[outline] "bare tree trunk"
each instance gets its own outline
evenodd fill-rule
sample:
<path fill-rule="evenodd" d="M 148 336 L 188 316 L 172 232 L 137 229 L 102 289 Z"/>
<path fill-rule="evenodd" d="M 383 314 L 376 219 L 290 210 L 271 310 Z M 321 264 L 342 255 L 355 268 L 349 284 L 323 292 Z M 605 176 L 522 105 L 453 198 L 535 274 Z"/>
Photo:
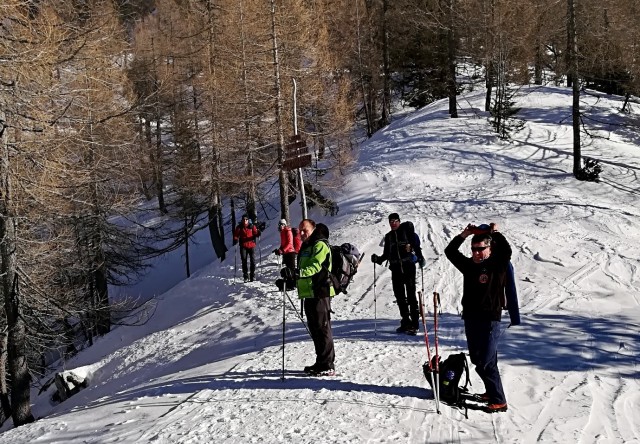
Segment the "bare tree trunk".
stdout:
<path fill-rule="evenodd" d="M 495 7 L 494 0 L 491 0 L 489 6 L 490 9 L 487 14 L 489 22 L 486 27 L 487 39 L 489 43 L 489 46 L 486 50 L 486 56 L 485 79 L 486 86 L 485 105 L 485 111 L 490 111 L 491 107 L 491 102 L 492 90 L 494 85 L 495 73 L 494 58 L 495 44 L 494 21 Z"/>
<path fill-rule="evenodd" d="M 282 168 L 284 160 L 284 147 L 285 143 L 284 134 L 284 130 L 282 124 L 282 97 L 277 36 L 276 30 L 275 9 L 275 0 L 271 0 L 271 20 L 274 68 L 275 91 L 276 101 L 275 105 L 276 117 L 276 129 L 278 141 L 278 163 L 280 167 L 279 176 L 281 218 L 290 221 L 288 197 L 288 192 L 289 184 L 287 172 Z"/>
<path fill-rule="evenodd" d="M 94 271 L 93 276 L 95 285 L 96 305 L 97 310 L 96 317 L 96 331 L 98 335 L 104 335 L 110 332 L 111 322 L 111 312 L 109 304 L 108 294 L 107 271 L 103 260 L 100 259 L 102 264 Z"/>
<path fill-rule="evenodd" d="M 457 110 L 456 93 L 457 93 L 456 76 L 456 46 L 454 22 L 454 0 L 447 0 L 446 9 L 447 7 L 447 86 L 449 102 L 449 113 L 452 118 L 458 118 Z"/>
<path fill-rule="evenodd" d="M 362 95 L 362 100 L 365 116 L 367 137 L 371 137 L 374 132 L 374 126 L 372 121 L 371 112 L 368 99 L 367 100 L 366 84 L 364 76 L 364 65 L 362 55 L 361 32 L 360 12 L 359 7 L 359 1 L 356 0 L 356 8 L 357 22 L 356 26 L 357 36 L 357 52 L 358 56 L 359 78 L 360 87 Z"/>
<path fill-rule="evenodd" d="M 382 17 L 382 40 L 383 62 L 383 100 L 381 114 L 381 119 L 378 128 L 382 128 L 390 123 L 390 112 L 391 92 L 390 79 L 391 75 L 390 62 L 389 34 L 387 20 L 388 0 L 383 0 Z"/>
<path fill-rule="evenodd" d="M 0 335 L 0 407 L 2 411 L 0 415 L 0 425 L 4 423 L 12 414 L 11 404 L 9 397 L 9 392 L 7 384 L 7 333 L 3 331 Z"/>
<path fill-rule="evenodd" d="M 11 204 L 12 197 L 8 140 L 6 120 L 0 106 L 0 253 L 0 283 L 4 300 L 5 312 L 8 331 L 7 344 L 7 353 L 9 374 L 11 379 L 11 396 L 12 416 L 15 427 L 35 421 L 31 412 L 30 399 L 30 377 L 27 360 L 26 328 L 24 319 L 20 315 L 20 299 L 18 282 L 16 248 L 17 236 Z"/>
<path fill-rule="evenodd" d="M 217 115 L 218 103 L 216 94 L 210 94 L 211 136 L 212 137 L 211 160 L 211 206 L 208 212 L 210 238 L 214 249 L 221 261 L 225 260 L 227 248 L 224 239 L 224 229 L 222 211 L 222 196 L 220 180 L 221 173 L 220 150 L 218 145 L 217 122 Z M 207 0 L 206 5 L 207 11 L 208 41 L 208 73 L 209 77 L 213 82 L 217 82 L 216 75 L 216 57 L 214 39 L 215 34 L 214 23 L 214 7 L 211 0 Z M 214 89 L 218 88 L 214 83 Z"/>
<path fill-rule="evenodd" d="M 573 83 L 573 76 L 571 72 L 573 64 L 572 56 L 573 50 L 573 41 L 575 37 L 575 10 L 573 0 L 568 0 L 567 24 L 566 29 L 567 33 L 565 57 L 565 68 L 567 73 L 566 77 L 567 81 L 567 87 L 572 87 Z"/>
<path fill-rule="evenodd" d="M 150 121 L 147 114 L 141 114 L 138 116 L 140 125 L 140 131 L 144 138 L 145 145 L 144 143 L 145 152 L 149 152 L 150 148 L 152 145 L 152 137 Z M 151 200 L 153 196 L 149 187 L 148 183 L 149 177 L 145 174 L 141 181 L 142 191 L 144 195 L 147 200 Z M 144 159 L 144 155 L 142 158 Z"/>
<path fill-rule="evenodd" d="M 569 77 L 571 81 L 573 95 L 572 112 L 573 136 L 573 151 L 574 155 L 573 170 L 574 177 L 578 177 L 581 169 L 580 125 L 580 111 L 579 104 L 580 94 L 578 80 L 578 65 L 577 61 L 578 45 L 576 30 L 576 21 L 574 0 L 568 0 L 568 21 L 567 25 L 568 33 L 568 42 L 567 46 L 569 50 L 568 58 L 570 63 L 569 68 Z"/>
<path fill-rule="evenodd" d="M 166 204 L 164 198 L 164 186 L 162 162 L 163 157 L 162 150 L 162 140 L 161 117 L 158 110 L 158 107 L 156 106 L 156 147 L 153 160 L 154 179 L 156 186 L 156 192 L 158 200 L 158 204 L 159 210 L 163 213 L 167 213 Z"/>
<path fill-rule="evenodd" d="M 158 74 L 157 70 L 158 62 L 155 48 L 152 39 L 152 43 L 154 74 L 155 83 L 154 85 L 155 117 L 156 121 L 155 136 L 156 140 L 155 151 L 152 151 L 152 161 L 154 176 L 154 180 L 156 187 L 156 193 L 158 200 L 158 206 L 160 211 L 165 214 L 168 212 L 164 197 L 164 190 L 163 169 L 162 165 L 163 161 L 162 144 L 162 135 L 160 105 L 159 93 L 157 84 L 158 80 Z"/>
<path fill-rule="evenodd" d="M 539 33 L 536 33 L 535 44 L 535 50 L 534 73 L 534 84 L 538 85 L 542 85 L 543 64 L 542 55 L 542 43 L 537 37 Z"/>
<path fill-rule="evenodd" d="M 244 12 L 242 9 L 242 1 L 240 2 L 241 14 L 241 42 L 242 72 L 241 76 L 243 85 L 244 101 L 244 109 L 245 147 L 247 155 L 247 174 L 249 182 L 248 184 L 246 209 L 249 216 L 255 222 L 257 218 L 256 203 L 255 167 L 254 164 L 254 152 L 251 145 L 250 110 L 249 107 L 250 101 L 250 97 L 248 82 L 248 69 L 246 64 L 247 60 L 246 45 L 246 38 L 244 30 L 245 25 L 244 20 Z M 278 51 L 275 47 L 275 23 L 273 29 L 274 47 L 274 51 Z M 277 79 L 278 96 L 280 96 L 279 87 L 279 76 Z M 277 56 L 274 56 L 274 63 L 277 63 Z"/>

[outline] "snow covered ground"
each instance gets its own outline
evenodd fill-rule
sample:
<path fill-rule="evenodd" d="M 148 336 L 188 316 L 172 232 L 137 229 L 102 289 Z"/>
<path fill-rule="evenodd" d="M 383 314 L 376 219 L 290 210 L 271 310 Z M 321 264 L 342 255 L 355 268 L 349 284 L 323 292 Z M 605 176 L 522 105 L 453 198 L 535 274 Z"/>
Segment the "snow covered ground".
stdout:
<path fill-rule="evenodd" d="M 603 183 L 577 182 L 572 176 L 571 91 L 547 86 L 523 90 L 519 102 L 525 126 L 509 143 L 497 140 L 482 109 L 483 90 L 459 98 L 460 119 L 448 119 L 445 101 L 401 117 L 362 146 L 360 158 L 338 200 L 340 214 L 334 218 L 311 214 L 330 227 L 332 243 L 353 242 L 367 255 L 348 293 L 333 299 L 337 377 L 311 379 L 299 371 L 314 360 L 313 345 L 298 317 L 299 302 L 285 300 L 272 283 L 279 274 L 275 255 L 270 254 L 278 239 L 274 222 L 261 241 L 262 257 L 257 282 L 235 285 L 233 256 L 224 263 L 212 262 L 158 297 L 155 317 L 143 327 L 120 327 L 66 364 L 91 374 L 91 386 L 55 407 L 48 401 L 54 389 L 33 398 L 37 422 L 0 434 L 0 443 L 443 443 L 447 442 L 554 443 L 640 443 L 640 215 L 639 202 L 640 140 L 637 115 L 619 115 L 620 99 L 609 96 L 583 96 L 582 106 L 594 119 L 586 122 L 599 139 L 584 139 L 583 155 L 601 159 Z M 441 293 L 440 346 L 441 355 L 467 350 L 462 321 L 459 316 L 462 278 L 442 254 L 447 243 L 469 223 L 497 222 L 513 248 L 523 325 L 509 328 L 506 318 L 498 359 L 509 404 L 508 412 L 493 415 L 470 409 L 466 420 L 462 412 L 443 405 L 438 415 L 421 367 L 427 356 L 423 336 L 396 335 L 399 316 L 392 294 L 389 269 L 376 266 L 376 287 L 370 253 L 381 254 L 380 240 L 388 228 L 387 215 L 393 211 L 414 222 L 422 240 L 427 266 L 417 282 L 427 295 Z M 482 384 L 473 370 L 471 391 L 482 391 Z M 432 327 L 433 307 L 428 303 L 428 328 Z M 283 352 L 283 305 L 286 314 L 285 347 Z"/>

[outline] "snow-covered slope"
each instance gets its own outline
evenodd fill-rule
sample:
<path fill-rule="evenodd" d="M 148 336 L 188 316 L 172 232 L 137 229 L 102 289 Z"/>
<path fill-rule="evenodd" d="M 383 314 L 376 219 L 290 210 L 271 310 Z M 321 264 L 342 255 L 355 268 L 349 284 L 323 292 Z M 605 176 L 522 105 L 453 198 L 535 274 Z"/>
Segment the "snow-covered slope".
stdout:
<path fill-rule="evenodd" d="M 155 318 L 142 328 L 119 328 L 67 364 L 70 368 L 87 366 L 93 372 L 91 386 L 58 406 L 49 405 L 50 392 L 34 398 L 34 413 L 44 419 L 0 434 L 0 443 L 101 443 L 122 442 L 201 443 L 276 442 L 293 443 L 594 442 L 603 443 L 640 442 L 640 344 L 640 211 L 638 207 L 640 159 L 639 137 L 630 117 L 617 114 L 621 103 L 616 97 L 584 96 L 582 106 L 592 114 L 591 130 L 603 138 L 584 139 L 583 155 L 601 159 L 603 183 L 577 182 L 572 176 L 572 137 L 570 123 L 570 90 L 546 87 L 524 90 L 519 102 L 525 126 L 509 143 L 497 140 L 482 109 L 484 94 L 481 90 L 459 98 L 460 119 L 448 119 L 445 103 L 437 103 L 398 119 L 362 146 L 359 162 L 338 200 L 341 211 L 336 218 L 316 217 L 330 227 L 333 243 L 353 242 L 367 255 L 348 293 L 333 299 L 337 377 L 321 379 L 302 376 L 300 370 L 314 360 L 313 346 L 299 317 L 299 303 L 293 293 L 289 302 L 272 283 L 278 275 L 277 258 L 270 253 L 276 240 L 275 230 L 261 241 L 262 257 L 257 283 L 233 284 L 234 260 L 206 266 L 159 297 Z M 423 334 L 413 337 L 395 334 L 399 319 L 387 268 L 374 267 L 367 257 L 381 251 L 380 240 L 388 229 L 387 215 L 393 211 L 414 222 L 421 237 L 427 265 L 417 284 L 428 295 L 437 290 L 441 295 L 440 350 L 443 355 L 467 349 L 459 312 L 462 278 L 443 255 L 444 246 L 469 223 L 497 222 L 513 246 L 523 325 L 506 329 L 498 355 L 510 411 L 492 415 L 470 409 L 468 420 L 460 411 L 443 406 L 438 415 L 420 367 L 427 357 Z M 472 369 L 472 391 L 482 390 L 480 380 Z M 286 316 L 285 347 L 283 352 L 283 307 Z M 428 304 L 428 327 L 432 327 L 433 308 Z"/>

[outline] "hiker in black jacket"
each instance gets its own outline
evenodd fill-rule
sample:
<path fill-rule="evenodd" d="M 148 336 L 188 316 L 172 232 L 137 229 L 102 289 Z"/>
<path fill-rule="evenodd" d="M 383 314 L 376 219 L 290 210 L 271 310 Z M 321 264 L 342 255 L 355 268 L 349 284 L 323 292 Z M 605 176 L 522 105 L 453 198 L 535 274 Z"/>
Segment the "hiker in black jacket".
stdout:
<path fill-rule="evenodd" d="M 395 330 L 399 333 L 416 334 L 419 328 L 419 318 L 420 312 L 416 292 L 416 262 L 423 268 L 425 262 L 423 257 L 419 238 L 415 232 L 411 223 L 405 223 L 401 225 L 398 213 L 391 213 L 388 218 L 391 230 L 385 235 L 383 255 L 379 256 L 374 253 L 371 257 L 371 261 L 379 265 L 388 259 L 392 277 L 392 284 L 393 290 L 401 316 L 401 325 Z"/>
<path fill-rule="evenodd" d="M 497 349 L 501 332 L 500 323 L 502 309 L 506 306 L 505 295 L 505 286 L 507 271 L 510 261 L 512 250 L 508 242 L 498 230 L 497 224 L 493 223 L 488 226 L 476 227 L 470 224 L 457 236 L 453 238 L 445 250 L 445 255 L 463 275 L 462 315 L 464 322 L 470 358 L 485 386 L 486 392 L 479 396 L 488 403 L 487 410 L 492 412 L 507 411 L 507 404 L 498 368 Z M 472 257 L 467 257 L 458 250 L 465 240 L 472 235 L 471 243 Z"/>

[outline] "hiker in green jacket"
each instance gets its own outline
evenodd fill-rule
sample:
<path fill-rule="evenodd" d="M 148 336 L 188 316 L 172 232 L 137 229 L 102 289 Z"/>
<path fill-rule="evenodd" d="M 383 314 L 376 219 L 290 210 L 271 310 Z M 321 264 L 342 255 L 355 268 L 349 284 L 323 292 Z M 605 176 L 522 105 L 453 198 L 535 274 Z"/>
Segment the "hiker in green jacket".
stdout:
<path fill-rule="evenodd" d="M 324 230 L 317 229 L 314 221 L 310 219 L 304 219 L 299 226 L 300 235 L 303 242 L 298 257 L 298 269 L 284 268 L 281 273 L 286 280 L 295 280 L 299 298 L 303 300 L 304 310 L 308 320 L 308 327 L 316 350 L 316 362 L 312 365 L 304 368 L 305 373 L 318 376 L 331 376 L 335 374 L 334 360 L 335 356 L 330 317 L 331 309 L 331 297 L 335 296 L 335 291 L 330 283 L 329 274 L 331 270 L 331 251 Z"/>

